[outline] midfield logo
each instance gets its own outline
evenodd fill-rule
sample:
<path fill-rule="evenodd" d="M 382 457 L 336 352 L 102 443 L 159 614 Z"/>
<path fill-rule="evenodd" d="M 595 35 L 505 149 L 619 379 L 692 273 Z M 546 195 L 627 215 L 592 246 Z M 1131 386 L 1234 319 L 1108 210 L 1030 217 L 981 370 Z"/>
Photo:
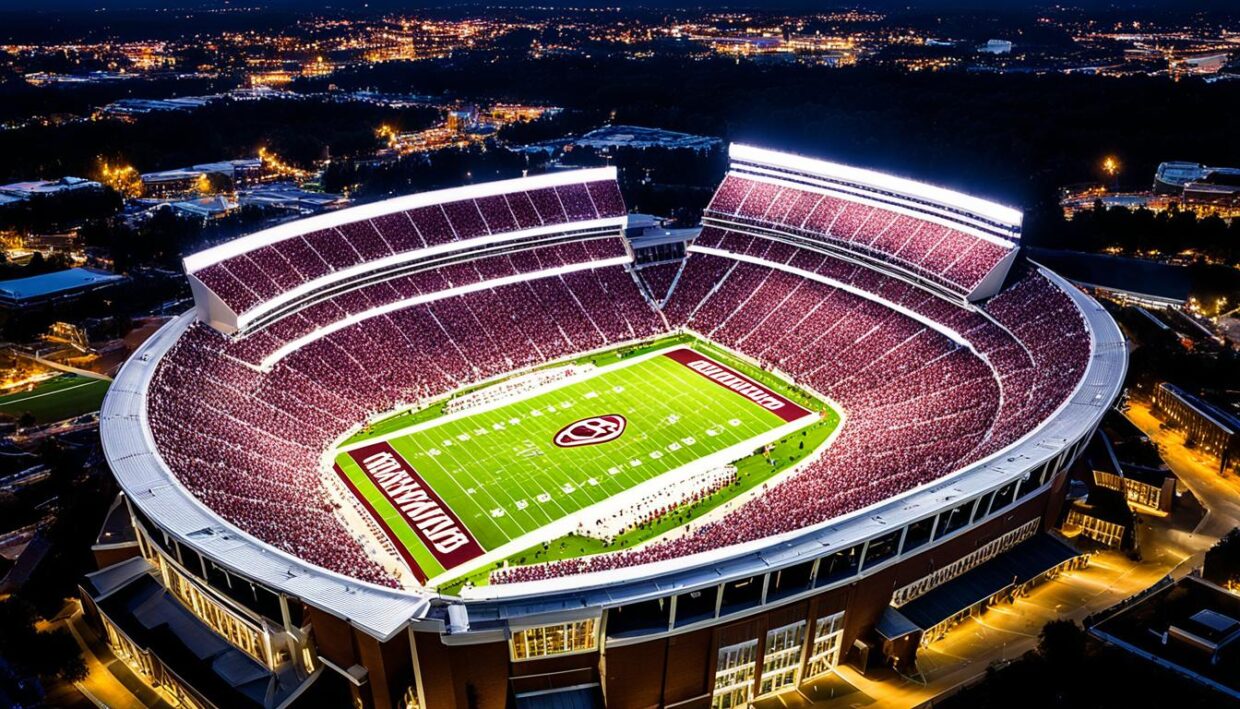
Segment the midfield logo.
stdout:
<path fill-rule="evenodd" d="M 560 447 L 575 447 L 605 443 L 619 438 L 626 429 L 627 421 L 623 416 L 616 414 L 611 414 L 579 420 L 566 426 L 555 434 L 554 443 Z"/>

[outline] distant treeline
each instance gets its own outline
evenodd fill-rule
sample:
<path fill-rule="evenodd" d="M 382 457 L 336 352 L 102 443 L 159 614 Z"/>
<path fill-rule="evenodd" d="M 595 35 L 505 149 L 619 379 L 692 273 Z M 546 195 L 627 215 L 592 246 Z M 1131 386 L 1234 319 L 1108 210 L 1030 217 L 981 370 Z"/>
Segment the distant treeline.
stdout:
<path fill-rule="evenodd" d="M 615 121 L 718 136 L 888 170 L 1027 207 L 1039 200 L 1053 199 L 1057 186 L 1094 178 L 1101 157 L 1114 153 L 1123 165 L 1122 182 L 1148 186 L 1159 162 L 1177 158 L 1216 164 L 1240 164 L 1240 141 L 1236 141 L 1232 118 L 1240 109 L 1240 84 L 1146 78 L 1113 79 L 1084 76 L 993 75 L 954 71 L 912 74 L 868 66 L 841 69 L 727 60 L 556 57 L 492 63 L 469 56 L 450 60 L 384 64 L 354 68 L 325 79 L 302 81 L 299 88 L 322 89 L 329 85 L 462 97 L 488 97 L 543 101 L 615 117 Z"/>
<path fill-rule="evenodd" d="M 1199 218 L 1192 211 L 1172 210 L 1156 213 L 1143 208 L 1132 210 L 1122 207 L 1104 208 L 1099 202 L 1093 209 L 1078 213 L 1071 221 L 1060 221 L 1052 227 L 1039 230 L 1040 246 L 1095 252 L 1117 249 L 1126 253 L 1148 255 L 1153 252 L 1171 256 L 1191 248 L 1215 262 L 1231 264 L 1240 263 L 1240 220 L 1226 221 L 1216 216 Z"/>
<path fill-rule="evenodd" d="M 383 144 L 375 131 L 384 123 L 402 130 L 420 130 L 440 120 L 439 110 L 419 107 L 395 109 L 359 102 L 332 102 L 318 100 L 222 101 L 190 112 L 146 114 L 131 122 L 108 120 L 0 131 L 0 179 L 56 178 L 65 175 L 92 176 L 101 160 L 131 165 L 143 172 L 187 166 L 192 164 L 257 155 L 258 148 L 265 145 L 290 164 L 308 167 L 322 158 L 368 155 Z"/>

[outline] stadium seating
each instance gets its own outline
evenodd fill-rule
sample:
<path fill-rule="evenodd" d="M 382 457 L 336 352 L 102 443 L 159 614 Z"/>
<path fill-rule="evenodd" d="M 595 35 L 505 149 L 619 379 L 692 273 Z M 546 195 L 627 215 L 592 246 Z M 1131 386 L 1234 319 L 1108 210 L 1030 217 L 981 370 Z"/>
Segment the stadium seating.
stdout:
<path fill-rule="evenodd" d="M 322 566 L 369 581 L 393 583 L 362 551 L 361 543 L 339 522 L 320 477 L 319 458 L 337 436 L 370 416 L 450 391 L 462 385 L 580 351 L 654 335 L 666 328 L 656 312 L 649 307 L 623 268 L 612 267 L 504 286 L 440 300 L 363 321 L 303 347 L 267 373 L 247 366 L 234 356 L 238 345 L 203 324 L 193 325 L 160 364 L 150 396 L 152 430 L 165 461 L 190 491 L 227 519 L 257 537 Z M 322 305 L 337 310 L 325 320 L 373 303 L 358 290 Z M 302 313 L 306 328 L 317 322 Z"/>
<path fill-rule="evenodd" d="M 477 237 L 573 221 L 622 216 L 626 211 L 614 179 L 596 182 L 559 186 L 416 208 L 317 231 L 268 244 L 199 269 L 192 274 L 218 295 L 235 313 L 242 314 L 292 288 L 345 269 L 388 256 Z"/>
<path fill-rule="evenodd" d="M 412 273 L 369 284 L 320 301 L 255 332 L 228 343 L 227 354 L 257 365 L 284 345 L 315 330 L 372 309 L 450 288 L 473 285 L 481 282 L 564 266 L 569 266 L 618 257 L 625 254 L 624 242 L 617 236 L 583 242 L 578 241 L 545 246 L 518 248 L 493 255 L 479 255 L 437 267 L 430 266 Z"/>
<path fill-rule="evenodd" d="M 972 292 L 1009 252 L 1009 248 L 943 225 L 881 207 L 826 194 L 751 178 L 733 173 L 727 176 L 707 208 L 707 216 L 728 223 L 783 231 L 822 241 L 853 252 L 962 295 Z"/>
<path fill-rule="evenodd" d="M 678 260 L 674 262 L 653 264 L 642 267 L 637 273 L 645 286 L 650 296 L 656 304 L 662 304 L 668 298 L 676 276 L 680 269 L 682 261 Z"/>
<path fill-rule="evenodd" d="M 602 267 L 442 297 L 361 320 L 303 345 L 266 371 L 252 365 L 305 334 L 377 307 L 463 285 L 620 255 L 625 247 L 617 238 L 547 246 L 453 262 L 335 294 L 242 338 L 229 338 L 201 323 L 191 326 L 159 364 L 149 397 L 150 426 L 163 459 L 185 487 L 221 516 L 258 538 L 326 568 L 374 583 L 399 584 L 367 551 L 375 545 L 363 531 L 347 527 L 323 480 L 322 455 L 349 428 L 394 408 L 428 401 L 469 384 L 578 353 L 687 328 L 752 358 L 839 403 L 848 419 L 828 453 L 746 502 L 741 509 L 670 540 L 626 551 L 495 572 L 494 582 L 518 582 L 668 559 L 794 530 L 878 503 L 1001 450 L 1051 414 L 1074 391 L 1090 353 L 1084 326 L 1070 298 L 1033 267 L 1012 275 L 1012 284 L 978 308 L 964 308 L 887 273 L 778 240 L 707 227 L 696 243 L 742 258 L 692 252 L 686 262 L 643 268 L 637 273 L 663 308 L 653 307 L 625 267 Z M 244 299 L 261 299 L 340 265 L 383 255 L 382 244 L 399 250 L 475 232 L 585 217 L 617 208 L 610 191 L 590 185 L 487 198 L 351 224 L 324 235 L 308 235 L 220 265 L 215 272 Z M 833 240 L 885 251 L 893 260 L 906 251 L 940 274 L 961 273 L 959 284 L 977 277 L 992 255 L 978 254 L 979 270 L 954 271 L 960 259 L 937 255 L 991 246 L 951 230 L 871 207 L 729 177 L 711 205 L 751 219 L 822 225 Z M 614 525 L 645 524 L 667 512 L 667 500 L 645 499 Z M 784 271 L 782 265 L 822 277 L 826 282 Z M 665 295 L 678 269 L 675 291 Z"/>
<path fill-rule="evenodd" d="M 975 353 L 909 318 L 846 291 L 760 265 L 731 262 L 718 256 L 692 255 L 683 273 L 673 303 L 683 294 L 711 293 L 685 318 L 687 327 L 791 375 L 798 383 L 830 396 L 850 417 L 828 453 L 781 484 L 767 490 L 732 515 L 677 538 L 638 549 L 493 572 L 492 582 L 517 582 L 631 566 L 678 557 L 799 529 L 877 503 L 995 452 L 1017 439 L 1061 404 L 1078 382 L 1089 354 L 1084 327 L 1069 298 L 1037 271 L 1027 270 L 1013 286 L 988 302 L 985 314 L 959 308 L 896 279 L 824 257 L 816 270 L 958 329 L 976 349 Z M 713 229 L 702 235 L 716 247 L 754 251 L 753 240 Z M 682 306 L 668 312 L 684 314 L 690 309 Z"/>

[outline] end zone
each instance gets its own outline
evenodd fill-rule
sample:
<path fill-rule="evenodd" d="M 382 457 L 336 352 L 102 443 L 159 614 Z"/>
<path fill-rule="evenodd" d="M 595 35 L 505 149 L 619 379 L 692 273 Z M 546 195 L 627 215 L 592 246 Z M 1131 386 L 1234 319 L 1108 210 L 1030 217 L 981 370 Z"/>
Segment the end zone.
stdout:
<path fill-rule="evenodd" d="M 355 480 L 338 464 L 334 466 L 336 473 L 376 520 L 421 583 L 429 576 L 410 553 L 406 530 L 413 533 L 422 546 L 431 554 L 442 569 L 450 569 L 482 555 L 485 551 L 457 516 L 438 496 L 407 461 L 386 442 L 378 442 L 346 453 L 366 477 L 364 481 Z M 388 507 L 393 514 L 382 514 L 376 507 Z M 368 491 L 359 490 L 359 482 L 367 483 Z M 366 493 L 372 492 L 380 497 L 381 501 Z"/>
<path fill-rule="evenodd" d="M 787 422 L 797 421 L 811 412 L 759 383 L 732 369 L 690 348 L 678 348 L 662 354 L 667 357 L 724 388 L 729 389 L 775 414 Z"/>

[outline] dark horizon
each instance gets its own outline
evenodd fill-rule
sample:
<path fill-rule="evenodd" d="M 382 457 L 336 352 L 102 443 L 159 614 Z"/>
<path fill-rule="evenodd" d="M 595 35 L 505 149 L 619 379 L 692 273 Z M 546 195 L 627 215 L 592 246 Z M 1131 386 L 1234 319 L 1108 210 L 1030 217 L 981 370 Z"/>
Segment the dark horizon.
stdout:
<path fill-rule="evenodd" d="M 773 3 L 750 0 L 697 1 L 669 0 L 513 0 L 502 2 L 411 0 L 370 0 L 366 2 L 344 2 L 329 0 L 256 0 L 252 2 L 230 2 L 226 0 L 108 0 L 102 3 L 91 0 L 13 0 L 1 4 L 0 11 L 87 11 L 91 12 L 182 9 L 188 10 L 227 9 L 376 12 L 381 11 L 468 8 L 597 8 L 691 10 L 727 9 L 749 11 L 826 11 L 835 9 L 858 8 L 892 11 L 971 11 L 1019 12 L 1056 8 L 1074 8 L 1091 11 L 1124 11 L 1141 10 L 1189 12 L 1236 10 L 1233 0 L 1134 0 L 1127 2 L 1108 0 L 1076 0 L 1062 4 L 1045 0 L 870 0 L 863 2 L 822 3 L 811 0 L 777 0 Z"/>

